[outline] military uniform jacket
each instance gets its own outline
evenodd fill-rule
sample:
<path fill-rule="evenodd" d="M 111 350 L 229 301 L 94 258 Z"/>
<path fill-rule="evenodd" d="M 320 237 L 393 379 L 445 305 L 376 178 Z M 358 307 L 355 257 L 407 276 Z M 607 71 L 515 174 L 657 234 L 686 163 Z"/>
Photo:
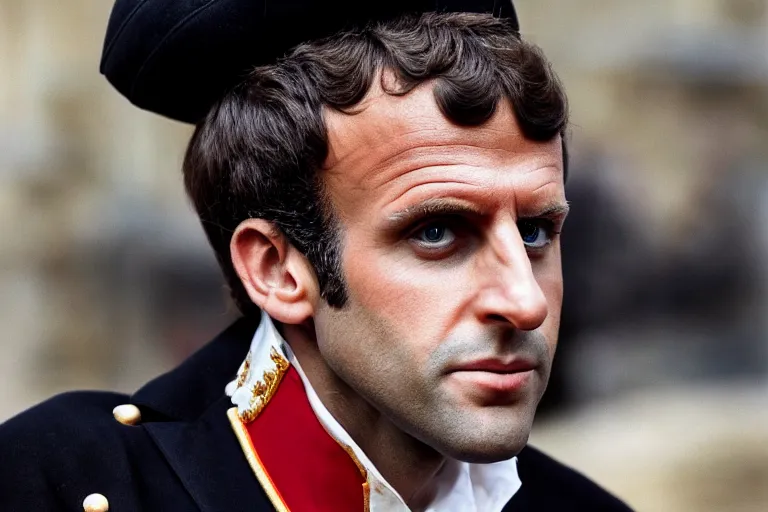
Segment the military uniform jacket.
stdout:
<path fill-rule="evenodd" d="M 131 396 L 106 392 L 75 392 L 59 395 L 9 420 L 0 426 L 0 512 L 82 511 L 84 499 L 95 492 L 107 498 L 110 512 L 166 511 L 251 512 L 275 510 L 266 492 L 255 476 L 227 416 L 232 404 L 223 389 L 236 373 L 248 349 L 258 321 L 241 319 L 174 370 L 153 380 Z M 526 447 L 518 456 L 518 471 L 523 485 L 503 510 L 510 512 L 541 511 L 627 511 L 627 506 L 584 477 L 531 447 Z M 120 423 L 113 415 L 113 409 L 120 404 L 134 404 L 141 412 L 141 421 L 133 425 Z M 319 479 L 328 468 L 302 468 L 302 481 L 295 481 L 295 486 L 309 485 L 314 470 Z M 293 453 L 287 462 L 299 468 L 312 458 Z"/>

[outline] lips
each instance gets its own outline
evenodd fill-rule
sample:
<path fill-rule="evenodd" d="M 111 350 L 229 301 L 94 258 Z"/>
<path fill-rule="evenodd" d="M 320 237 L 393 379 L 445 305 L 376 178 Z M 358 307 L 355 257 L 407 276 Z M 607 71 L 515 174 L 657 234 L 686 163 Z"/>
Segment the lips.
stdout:
<path fill-rule="evenodd" d="M 518 358 L 507 361 L 498 359 L 484 359 L 458 365 L 450 370 L 452 372 L 474 371 L 479 372 L 486 372 L 504 374 L 526 372 L 535 369 L 536 365 L 533 362 L 523 358 Z"/>
<path fill-rule="evenodd" d="M 496 396 L 513 396 L 518 392 L 528 387 L 534 374 L 536 366 L 534 362 L 523 358 L 516 358 L 511 360 L 491 359 L 478 360 L 458 365 L 450 370 L 449 377 L 466 389 Z"/>

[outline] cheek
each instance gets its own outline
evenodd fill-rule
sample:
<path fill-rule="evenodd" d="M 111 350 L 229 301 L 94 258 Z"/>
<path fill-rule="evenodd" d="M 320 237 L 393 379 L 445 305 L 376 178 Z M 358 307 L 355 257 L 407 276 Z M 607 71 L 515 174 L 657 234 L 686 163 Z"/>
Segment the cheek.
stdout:
<path fill-rule="evenodd" d="M 396 330 L 404 340 L 409 340 L 419 347 L 434 349 L 448 334 L 456 322 L 461 308 L 465 278 L 461 268 L 442 268 L 435 264 L 418 262 L 396 252 L 383 254 L 379 250 L 348 250 L 345 260 L 345 272 L 350 293 L 361 307 L 374 314 Z"/>
<path fill-rule="evenodd" d="M 423 371 L 430 350 L 415 342 L 413 337 L 404 338 L 397 328 L 389 324 L 374 313 L 364 308 L 353 297 L 342 311 L 326 312 L 315 319 L 318 347 L 328 367 L 353 390 L 381 410 L 400 411 L 407 409 L 414 396 L 424 396 L 425 391 L 432 387 Z"/>

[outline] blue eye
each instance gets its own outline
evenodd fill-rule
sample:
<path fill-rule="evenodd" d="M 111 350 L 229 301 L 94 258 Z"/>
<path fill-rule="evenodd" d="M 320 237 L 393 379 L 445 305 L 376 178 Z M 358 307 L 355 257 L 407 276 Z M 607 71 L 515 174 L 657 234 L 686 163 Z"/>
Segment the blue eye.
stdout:
<path fill-rule="evenodd" d="M 417 231 L 413 237 L 422 247 L 429 249 L 440 249 L 448 247 L 455 242 L 456 236 L 451 229 L 442 224 L 429 224 Z"/>
<path fill-rule="evenodd" d="M 442 240 L 445 234 L 446 229 L 442 226 L 431 226 L 423 230 L 423 239 L 428 242 L 432 243 L 436 243 Z"/>
<path fill-rule="evenodd" d="M 547 245 L 551 242 L 551 236 L 550 231 L 543 224 L 543 222 L 534 220 L 523 220 L 518 223 L 518 228 L 522 239 L 525 245 L 531 248 L 541 248 Z"/>

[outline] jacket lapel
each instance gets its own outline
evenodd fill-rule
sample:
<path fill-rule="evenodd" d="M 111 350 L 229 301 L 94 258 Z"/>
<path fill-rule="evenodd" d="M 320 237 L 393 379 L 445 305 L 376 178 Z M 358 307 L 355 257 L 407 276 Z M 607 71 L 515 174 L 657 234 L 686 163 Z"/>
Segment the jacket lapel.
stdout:
<path fill-rule="evenodd" d="M 227 417 L 227 410 L 231 405 L 226 395 L 207 410 L 205 414 L 193 422 L 155 422 L 146 426 L 151 436 L 202 511 L 207 512 L 230 511 L 234 512 L 273 511 L 272 507 L 265 493 L 254 476 L 238 443 Z"/>
<path fill-rule="evenodd" d="M 241 319 L 175 369 L 153 380 L 134 394 L 131 401 L 142 409 L 143 426 L 203 512 L 273 511 L 272 506 L 250 469 L 227 417 L 227 411 L 232 405 L 223 388 L 235 375 L 249 348 L 252 337 L 258 325 L 258 319 Z"/>

